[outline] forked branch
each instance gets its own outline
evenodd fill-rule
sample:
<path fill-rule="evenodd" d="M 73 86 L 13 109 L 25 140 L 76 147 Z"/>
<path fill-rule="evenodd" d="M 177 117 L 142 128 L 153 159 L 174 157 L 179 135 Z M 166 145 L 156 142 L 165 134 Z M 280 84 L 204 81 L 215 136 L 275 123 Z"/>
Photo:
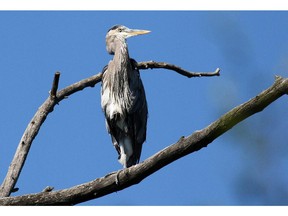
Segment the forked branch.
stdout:
<path fill-rule="evenodd" d="M 207 145 L 237 124 L 252 115 L 261 111 L 280 97 L 288 93 L 288 78 L 277 77 L 273 85 L 250 100 L 236 107 L 222 116 L 217 120 L 202 130 L 197 131 L 186 137 L 182 137 L 175 143 L 157 153 L 139 164 L 123 170 L 118 173 L 111 173 L 101 178 L 96 179 L 90 182 L 72 187 L 67 189 L 49 192 L 44 192 L 15 197 L 0 198 L 0 205 L 72 205 L 100 197 L 123 189 L 140 182 L 148 176 L 167 165 L 180 158 L 199 150 Z M 118 184 L 115 183 L 116 175 L 118 180 Z"/>
<path fill-rule="evenodd" d="M 72 94 L 82 90 L 87 87 L 94 87 L 97 83 L 101 81 L 102 73 L 93 76 L 82 80 L 71 85 L 57 92 L 59 83 L 60 73 L 56 71 L 54 78 L 51 90 L 50 91 L 50 96 L 46 100 L 39 108 L 28 125 L 18 145 L 16 152 L 7 172 L 6 176 L 0 188 L 0 197 L 5 197 L 10 196 L 11 192 L 15 191 L 15 186 L 25 162 L 31 146 L 34 139 L 37 135 L 39 131 L 41 126 L 44 122 L 49 113 L 53 111 L 55 105 Z M 183 75 L 189 73 L 194 74 L 196 73 L 185 71 L 177 66 L 166 63 L 148 62 L 139 62 L 139 69 L 158 68 L 164 68 L 174 70 L 179 73 Z M 211 76 L 219 76 L 219 70 L 218 73 L 211 74 Z"/>

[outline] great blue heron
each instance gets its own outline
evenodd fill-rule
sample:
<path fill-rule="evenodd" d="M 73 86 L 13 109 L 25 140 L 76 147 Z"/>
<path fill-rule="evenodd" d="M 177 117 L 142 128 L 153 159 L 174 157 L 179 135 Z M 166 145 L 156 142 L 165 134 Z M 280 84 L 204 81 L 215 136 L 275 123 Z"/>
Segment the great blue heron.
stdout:
<path fill-rule="evenodd" d="M 122 25 L 117 25 L 109 29 L 106 38 L 106 48 L 109 54 L 114 55 L 113 59 L 109 63 L 103 70 L 101 97 L 101 106 L 105 114 L 107 131 L 111 134 L 112 142 L 118 153 L 118 161 L 122 164 L 124 168 L 127 168 L 138 163 L 140 158 L 143 143 L 146 139 L 146 131 L 148 110 L 144 88 L 140 76 L 136 61 L 129 57 L 128 49 L 126 39 L 133 36 L 149 33 L 151 31 L 134 29 L 130 29 Z"/>

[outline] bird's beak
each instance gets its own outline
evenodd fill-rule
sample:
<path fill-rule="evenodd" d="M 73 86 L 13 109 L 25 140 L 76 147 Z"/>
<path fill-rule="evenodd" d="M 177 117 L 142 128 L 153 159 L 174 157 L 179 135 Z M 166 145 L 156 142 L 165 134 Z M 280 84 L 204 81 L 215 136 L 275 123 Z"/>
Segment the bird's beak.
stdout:
<path fill-rule="evenodd" d="M 131 30 L 128 32 L 129 37 L 140 35 L 147 34 L 151 32 L 152 31 L 146 30 L 133 29 L 129 29 Z"/>

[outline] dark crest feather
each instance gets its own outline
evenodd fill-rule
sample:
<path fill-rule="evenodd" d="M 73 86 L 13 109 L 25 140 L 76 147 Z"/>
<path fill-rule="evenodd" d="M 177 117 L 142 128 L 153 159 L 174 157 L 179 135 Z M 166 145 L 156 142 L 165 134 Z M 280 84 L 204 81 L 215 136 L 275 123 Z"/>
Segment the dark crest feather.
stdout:
<path fill-rule="evenodd" d="M 111 30 L 114 30 L 122 26 L 123 25 L 115 25 L 109 29 L 108 32 Z"/>

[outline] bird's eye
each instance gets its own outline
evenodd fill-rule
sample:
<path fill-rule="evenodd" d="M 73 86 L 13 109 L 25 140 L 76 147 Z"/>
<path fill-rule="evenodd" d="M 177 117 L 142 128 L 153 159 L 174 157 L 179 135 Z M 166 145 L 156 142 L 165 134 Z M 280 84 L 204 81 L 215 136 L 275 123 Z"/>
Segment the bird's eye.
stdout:
<path fill-rule="evenodd" d="M 118 32 L 122 32 L 123 30 L 124 29 L 120 28 L 119 27 Z"/>

